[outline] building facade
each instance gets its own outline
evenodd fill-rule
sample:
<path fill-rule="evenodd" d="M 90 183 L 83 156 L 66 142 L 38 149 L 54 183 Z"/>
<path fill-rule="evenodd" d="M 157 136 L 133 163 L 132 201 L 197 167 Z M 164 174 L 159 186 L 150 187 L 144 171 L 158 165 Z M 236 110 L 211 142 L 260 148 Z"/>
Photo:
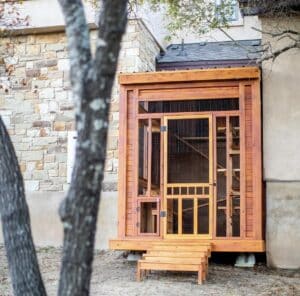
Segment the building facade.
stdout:
<path fill-rule="evenodd" d="M 57 213 L 58 207 L 68 188 L 68 176 L 72 168 L 73 149 L 75 140 L 73 104 L 68 74 L 69 66 L 66 39 L 63 30 L 63 20 L 56 1 L 24 1 L 23 13 L 31 15 L 31 27 L 19 31 L 16 36 L 0 40 L 1 61 L 0 66 L 0 77 L 3 87 L 0 91 L 0 113 L 11 135 L 17 154 L 24 179 L 31 216 L 34 239 L 37 245 L 43 246 L 48 245 L 59 246 L 62 242 L 62 227 Z M 297 74 L 300 69 L 300 52 L 296 48 L 279 56 L 275 61 L 269 60 L 262 63 L 262 93 L 263 177 L 265 184 L 266 247 L 269 265 L 285 268 L 299 268 L 300 264 L 299 250 L 300 240 L 298 228 L 300 217 L 300 201 L 298 192 L 300 188 L 299 129 L 299 87 Z M 141 13 L 142 19 L 131 19 L 121 45 L 118 73 L 156 71 L 156 58 L 167 44 L 164 38 L 166 34 L 161 16 L 145 11 Z M 116 81 L 113 91 L 111 102 L 109 135 L 102 197 L 100 207 L 96 247 L 104 249 L 108 247 L 108 240 L 117 236 L 118 220 L 117 216 L 118 188 L 119 85 Z M 242 17 L 240 13 L 228 31 L 235 40 L 260 39 L 262 44 L 275 41 L 270 36 L 258 31 L 268 32 L 280 23 L 280 27 L 300 30 L 300 20 L 298 16 L 288 20 L 263 16 L 254 10 Z M 219 32 L 215 31 L 205 36 L 196 36 L 182 32 L 186 42 L 193 43 L 208 41 L 224 41 L 229 39 Z M 96 21 L 96 14 L 92 8 L 87 7 L 87 17 L 92 29 Z M 57 13 L 55 18 L 48 16 L 44 8 L 41 13 L 36 13 L 43 4 Z M 97 32 L 91 29 L 92 45 Z M 281 46 L 288 40 L 282 40 L 273 46 Z M 173 39 L 171 43 L 181 43 L 180 39 Z M 251 29 L 255 26 L 259 31 Z M 10 72 L 9 78 L 6 71 Z"/>

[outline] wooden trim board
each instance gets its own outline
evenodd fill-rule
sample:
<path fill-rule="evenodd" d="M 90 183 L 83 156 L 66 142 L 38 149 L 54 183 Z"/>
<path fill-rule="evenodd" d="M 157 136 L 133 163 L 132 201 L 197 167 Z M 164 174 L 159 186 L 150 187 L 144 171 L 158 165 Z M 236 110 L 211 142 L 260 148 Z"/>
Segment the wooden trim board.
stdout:
<path fill-rule="evenodd" d="M 195 70 L 173 71 L 167 71 L 153 72 L 141 73 L 119 74 L 119 82 L 121 85 L 132 84 L 145 84 L 175 82 L 202 81 L 211 81 L 228 80 L 251 79 L 260 79 L 260 69 L 257 67 L 240 67 L 238 68 L 229 68 L 207 69 Z"/>
<path fill-rule="evenodd" d="M 212 240 L 206 239 L 208 240 L 198 240 L 199 244 L 204 243 L 211 243 L 212 248 L 212 252 L 265 252 L 265 241 L 261 240 L 234 239 L 216 239 Z M 141 238 L 137 238 L 133 239 L 114 239 L 109 241 L 109 248 L 113 250 L 128 250 L 145 251 L 149 249 L 155 243 L 160 240 L 163 244 L 164 240 L 159 239 Z M 195 243 L 198 241 L 196 239 L 192 239 L 193 243 Z M 186 238 L 184 241 L 187 242 Z M 167 240 L 165 240 L 167 245 Z M 180 239 L 177 240 L 180 241 Z"/>

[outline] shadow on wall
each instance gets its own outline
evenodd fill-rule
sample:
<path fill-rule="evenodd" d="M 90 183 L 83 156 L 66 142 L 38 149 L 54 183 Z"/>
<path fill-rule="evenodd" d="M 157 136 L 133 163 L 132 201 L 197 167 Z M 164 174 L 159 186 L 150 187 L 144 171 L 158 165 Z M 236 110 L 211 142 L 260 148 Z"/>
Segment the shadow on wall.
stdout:
<path fill-rule="evenodd" d="M 34 241 L 36 246 L 43 247 L 49 246 L 58 247 L 62 246 L 63 236 L 63 228 L 58 213 L 59 206 L 66 193 L 64 192 L 27 192 L 27 200 L 29 207 Z M 101 200 L 98 219 L 96 239 L 96 249 L 108 249 L 108 240 L 117 236 L 117 200 L 118 192 L 103 192 Z M 0 243 L 3 243 L 2 230 L 0 236 Z"/>

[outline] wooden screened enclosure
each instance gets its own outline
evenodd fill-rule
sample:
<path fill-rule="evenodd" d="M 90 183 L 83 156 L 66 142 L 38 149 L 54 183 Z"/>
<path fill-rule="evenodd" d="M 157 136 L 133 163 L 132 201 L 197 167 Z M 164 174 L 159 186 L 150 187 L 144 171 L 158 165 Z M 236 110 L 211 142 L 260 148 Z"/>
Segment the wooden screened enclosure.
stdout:
<path fill-rule="evenodd" d="M 238 68 L 174 71 L 131 74 L 121 74 L 119 78 L 121 86 L 120 111 L 119 172 L 118 238 L 111 240 L 109 245 L 114 249 L 146 250 L 153 242 L 178 239 L 199 242 L 211 242 L 212 251 L 264 251 L 262 207 L 261 116 L 260 87 L 260 70 L 255 67 Z"/>

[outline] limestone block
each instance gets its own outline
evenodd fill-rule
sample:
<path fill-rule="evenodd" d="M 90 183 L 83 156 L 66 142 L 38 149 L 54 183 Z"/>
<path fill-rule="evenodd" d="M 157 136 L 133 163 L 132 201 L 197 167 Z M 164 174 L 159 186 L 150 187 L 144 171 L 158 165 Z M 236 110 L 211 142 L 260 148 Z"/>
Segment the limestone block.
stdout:
<path fill-rule="evenodd" d="M 52 100 L 49 102 L 49 112 L 57 112 L 59 109 L 58 103 L 56 101 Z"/>
<path fill-rule="evenodd" d="M 27 72 L 25 67 L 16 67 L 14 71 L 13 70 L 13 74 L 17 77 L 22 77 L 22 79 L 25 75 L 25 72 L 27 76 Z"/>
<path fill-rule="evenodd" d="M 28 69 L 33 69 L 34 68 L 34 64 L 33 61 L 28 61 L 27 63 L 26 61 L 26 65 L 25 68 Z"/>
<path fill-rule="evenodd" d="M 47 67 L 44 67 L 40 68 L 40 71 L 41 75 L 46 75 L 48 72 L 48 68 Z"/>
<path fill-rule="evenodd" d="M 38 99 L 38 95 L 37 91 L 25 91 L 27 92 L 23 93 L 24 97 L 24 100 L 31 100 Z"/>
<path fill-rule="evenodd" d="M 36 35 L 35 40 L 36 43 L 41 43 L 39 44 L 47 43 L 45 44 L 51 43 L 55 43 L 59 42 L 61 38 L 60 34 L 38 34 L 40 35 Z"/>
<path fill-rule="evenodd" d="M 59 163 L 59 176 L 62 177 L 66 177 L 67 175 L 67 164 L 65 163 Z"/>
<path fill-rule="evenodd" d="M 59 101 L 67 100 L 68 96 L 68 92 L 66 91 L 56 91 L 55 94 L 55 99 Z"/>
<path fill-rule="evenodd" d="M 23 174 L 26 170 L 26 162 L 20 162 L 19 166 L 20 164 L 20 169 Z"/>
<path fill-rule="evenodd" d="M 113 168 L 113 163 L 112 159 L 106 159 L 104 171 L 108 172 L 112 172 Z"/>
<path fill-rule="evenodd" d="M 22 92 L 17 92 L 14 94 L 14 98 L 17 100 L 23 100 L 25 98 L 25 94 Z"/>
<path fill-rule="evenodd" d="M 125 55 L 128 56 L 135 56 L 135 57 L 139 55 L 139 50 L 140 52 L 139 48 L 129 48 L 125 50 Z"/>
<path fill-rule="evenodd" d="M 46 51 L 45 53 L 45 47 L 43 51 L 43 48 L 41 51 L 43 52 L 42 55 L 45 59 L 53 59 L 58 57 L 58 53 L 59 53 L 61 52 L 51 51 Z"/>
<path fill-rule="evenodd" d="M 49 107 L 48 103 L 43 103 L 38 105 L 39 111 L 41 114 L 48 113 L 49 111 Z"/>
<path fill-rule="evenodd" d="M 58 52 L 57 53 L 57 58 L 60 59 L 68 58 L 68 52 L 66 51 L 60 51 Z"/>
<path fill-rule="evenodd" d="M 108 135 L 108 139 L 107 148 L 109 150 L 114 150 L 118 148 L 118 137 L 115 137 Z"/>
<path fill-rule="evenodd" d="M 44 157 L 44 162 L 47 163 L 54 163 L 56 158 L 54 154 L 46 154 Z"/>
<path fill-rule="evenodd" d="M 53 44 L 47 44 L 45 49 L 47 50 L 45 51 L 56 51 L 54 52 L 63 51 L 65 48 L 65 44 L 61 43 L 55 43 Z"/>
<path fill-rule="evenodd" d="M 15 129 L 15 134 L 18 135 L 25 135 L 27 130 L 25 129 Z"/>
<path fill-rule="evenodd" d="M 54 97 L 54 92 L 53 88 L 45 88 L 41 90 L 40 91 L 39 95 L 41 99 L 53 99 Z"/>
<path fill-rule="evenodd" d="M 113 162 L 113 170 L 114 172 L 118 172 L 119 164 L 119 163 L 118 159 L 114 159 L 112 160 Z"/>
<path fill-rule="evenodd" d="M 25 161 L 35 161 L 42 160 L 43 158 L 43 151 L 23 151 L 21 154 L 21 159 Z"/>
<path fill-rule="evenodd" d="M 44 169 L 47 170 L 58 170 L 58 163 L 56 162 L 46 162 L 46 155 L 44 161 L 45 161 L 44 165 Z"/>
<path fill-rule="evenodd" d="M 38 170 L 43 170 L 44 169 L 44 165 L 43 161 L 37 161 L 35 164 L 35 169 Z"/>
<path fill-rule="evenodd" d="M 47 121 L 37 120 L 39 121 L 35 121 L 32 123 L 32 127 L 49 127 L 51 126 L 51 122 Z"/>
<path fill-rule="evenodd" d="M 32 144 L 35 146 L 45 146 L 55 143 L 57 143 L 57 137 L 40 137 L 38 138 L 33 138 L 32 140 Z"/>
<path fill-rule="evenodd" d="M 41 73 L 40 69 L 26 69 L 26 77 L 38 77 L 42 74 Z"/>
<path fill-rule="evenodd" d="M 56 79 L 63 78 L 63 72 L 61 71 L 52 71 L 47 74 L 47 79 Z"/>
<path fill-rule="evenodd" d="M 57 59 L 48 59 L 46 60 L 41 60 L 34 63 L 34 68 L 44 68 L 57 66 Z"/>
<path fill-rule="evenodd" d="M 11 123 L 11 117 L 9 116 L 2 116 L 2 121 L 3 119 L 4 124 L 6 127 L 10 127 Z"/>
<path fill-rule="evenodd" d="M 36 55 L 40 54 L 40 51 L 41 49 L 39 44 L 27 44 L 26 47 L 26 54 L 31 55 Z"/>
<path fill-rule="evenodd" d="M 25 180 L 25 190 L 28 191 L 35 191 L 39 190 L 39 181 L 33 180 Z"/>
<path fill-rule="evenodd" d="M 48 170 L 49 177 L 58 177 L 58 170 L 50 169 L 52 170 Z"/>
<path fill-rule="evenodd" d="M 61 71 L 69 71 L 70 67 L 70 64 L 69 59 L 60 59 L 58 62 L 58 70 Z"/>
<path fill-rule="evenodd" d="M 22 151 L 28 151 L 30 148 L 30 144 L 28 143 L 14 143 L 14 146 L 15 150 Z"/>
<path fill-rule="evenodd" d="M 35 170 L 37 171 L 33 171 L 33 174 L 32 172 L 33 179 L 38 180 L 47 180 L 49 176 L 47 171 L 43 170 L 39 171 Z"/>
<path fill-rule="evenodd" d="M 55 79 L 50 82 L 51 87 L 63 87 L 63 79 L 61 78 L 59 79 Z"/>
<path fill-rule="evenodd" d="M 10 136 L 13 143 L 21 143 L 22 142 L 22 138 L 24 137 L 17 135 L 12 135 Z"/>
<path fill-rule="evenodd" d="M 55 123 L 54 121 L 54 126 L 53 126 L 55 131 L 64 131 L 66 129 L 66 125 L 65 122 L 61 121 L 56 121 Z"/>
<path fill-rule="evenodd" d="M 14 47 L 14 51 L 16 55 L 24 55 L 25 53 L 26 48 L 25 44 L 15 44 Z"/>

